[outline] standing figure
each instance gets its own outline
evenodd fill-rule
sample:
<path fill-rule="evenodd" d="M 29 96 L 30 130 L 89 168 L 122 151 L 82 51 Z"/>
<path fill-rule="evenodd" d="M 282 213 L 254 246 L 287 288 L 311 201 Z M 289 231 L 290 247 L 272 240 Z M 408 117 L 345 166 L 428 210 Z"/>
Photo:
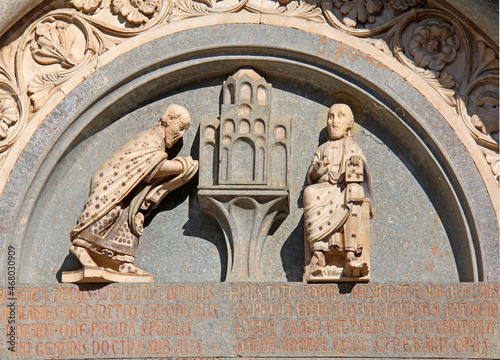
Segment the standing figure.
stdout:
<path fill-rule="evenodd" d="M 169 161 L 165 148 L 171 148 L 183 135 L 190 125 L 190 116 L 186 109 L 178 105 L 170 105 L 161 118 L 159 125 L 132 138 L 100 165 L 91 180 L 89 195 L 82 212 L 70 234 L 72 243 L 70 252 L 76 256 L 83 266 L 81 270 L 62 273 L 62 282 L 136 282 L 152 281 L 154 277 L 133 265 L 139 240 L 143 232 L 144 219 L 159 203 L 165 195 L 187 182 L 195 175 L 198 169 L 198 162 L 189 157 L 179 157 Z"/>
<path fill-rule="evenodd" d="M 351 136 L 351 129 L 354 124 L 354 119 L 350 106 L 343 104 L 334 104 L 329 111 L 327 128 L 330 140 L 320 146 L 315 153 L 307 175 L 308 185 L 303 194 L 306 247 L 306 265 L 304 281 L 368 281 L 369 265 L 369 220 L 373 215 L 373 191 L 369 169 L 361 149 Z"/>

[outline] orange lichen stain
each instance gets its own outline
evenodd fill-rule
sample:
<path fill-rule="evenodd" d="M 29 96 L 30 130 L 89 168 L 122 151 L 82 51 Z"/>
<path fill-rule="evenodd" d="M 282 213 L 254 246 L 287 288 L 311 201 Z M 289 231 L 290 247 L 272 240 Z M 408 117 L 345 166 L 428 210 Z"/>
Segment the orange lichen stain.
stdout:
<path fill-rule="evenodd" d="M 436 255 L 437 254 L 438 246 L 437 244 L 437 240 L 434 241 L 435 246 L 433 247 L 431 247 L 431 249 L 432 255 Z"/>
<path fill-rule="evenodd" d="M 439 216 L 436 213 L 436 218 L 433 223 L 433 228 L 431 231 L 431 235 L 434 240 L 435 247 L 431 247 L 431 249 L 432 255 L 436 255 L 437 253 L 438 248 L 437 241 L 435 234 L 435 230 L 439 224 L 440 220 Z"/>
<path fill-rule="evenodd" d="M 359 59 L 363 59 L 367 61 L 369 65 L 375 66 L 376 68 L 380 68 L 385 67 L 385 65 L 376 60 L 371 56 L 363 53 L 358 50 L 354 49 L 349 49 L 347 53 L 347 57 L 351 62 L 355 61 Z"/>
<path fill-rule="evenodd" d="M 345 46 L 342 44 L 338 44 L 338 46 L 334 53 L 332 57 L 335 62 L 338 62 L 341 56 L 343 51 L 345 50 Z"/>
<path fill-rule="evenodd" d="M 323 45 L 326 41 L 327 40 L 326 36 L 323 35 L 321 38 L 320 42 L 318 43 L 321 45 Z"/>
<path fill-rule="evenodd" d="M 434 271 L 435 265 L 431 263 L 428 263 L 424 266 L 427 271 L 432 271 L 430 272 Z"/>

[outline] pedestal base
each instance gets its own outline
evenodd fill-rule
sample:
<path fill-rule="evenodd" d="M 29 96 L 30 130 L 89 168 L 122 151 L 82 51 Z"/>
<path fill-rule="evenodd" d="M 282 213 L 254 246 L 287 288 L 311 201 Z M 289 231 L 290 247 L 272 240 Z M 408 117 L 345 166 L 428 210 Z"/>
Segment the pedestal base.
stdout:
<path fill-rule="evenodd" d="M 370 276 L 368 275 L 360 277 L 351 276 L 347 276 L 343 275 L 343 269 L 335 266 L 326 266 L 323 270 L 321 274 L 317 275 L 311 274 L 309 265 L 305 267 L 304 277 L 303 281 L 312 283 L 325 282 L 369 282 Z"/>
<path fill-rule="evenodd" d="M 287 216 L 289 212 L 289 194 L 287 190 L 275 189 L 239 189 L 235 187 L 201 188 L 198 193 L 201 208 L 216 219 L 224 232 L 228 255 L 228 263 L 225 281 L 260 281 L 261 277 L 260 270 L 261 253 L 270 229 L 274 222 Z"/>
<path fill-rule="evenodd" d="M 87 268 L 89 267 L 74 271 L 67 271 L 62 273 L 62 283 L 107 283 L 118 282 L 123 283 L 130 282 L 153 282 L 153 276 L 150 274 L 144 275 L 120 273 L 103 267 L 93 268 Z"/>

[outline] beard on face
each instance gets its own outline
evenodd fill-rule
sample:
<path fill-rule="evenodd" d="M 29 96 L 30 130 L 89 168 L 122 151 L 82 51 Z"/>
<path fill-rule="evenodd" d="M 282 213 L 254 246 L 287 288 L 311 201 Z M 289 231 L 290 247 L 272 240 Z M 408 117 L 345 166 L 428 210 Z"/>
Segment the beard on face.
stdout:
<path fill-rule="evenodd" d="M 181 137 L 179 132 L 176 133 L 166 135 L 168 136 L 165 139 L 166 147 L 169 148 L 170 148 L 175 145 L 175 144 Z M 170 135 L 169 138 L 168 135 Z"/>
<path fill-rule="evenodd" d="M 341 138 L 347 135 L 347 129 L 346 129 L 343 127 L 337 127 L 329 126 L 328 128 L 328 132 L 331 139 L 336 140 Z"/>

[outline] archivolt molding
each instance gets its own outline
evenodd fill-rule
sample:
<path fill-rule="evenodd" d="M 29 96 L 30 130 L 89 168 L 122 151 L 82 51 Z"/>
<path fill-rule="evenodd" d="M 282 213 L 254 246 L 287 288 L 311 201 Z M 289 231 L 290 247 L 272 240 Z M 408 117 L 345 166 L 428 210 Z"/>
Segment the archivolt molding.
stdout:
<path fill-rule="evenodd" d="M 419 0 L 325 0 L 320 2 L 310 0 L 68 0 L 65 7 L 44 14 L 26 28 L 20 37 L 5 45 L 0 51 L 0 161 L 3 177 L 7 177 L 15 161 L 6 161 L 14 143 L 20 139 L 28 126 L 35 129 L 54 105 L 55 94 L 69 87 L 68 83 L 77 84 L 99 67 L 99 57 L 110 49 L 138 35 L 153 31 L 163 25 L 182 21 L 186 19 L 233 13 L 281 17 L 281 26 L 287 26 L 287 17 L 299 18 L 323 28 L 332 27 L 350 36 L 361 39 L 394 58 L 430 86 L 446 103 L 470 134 L 484 155 L 483 164 L 491 166 L 491 175 L 499 182 L 498 100 L 499 96 L 498 51 L 490 41 L 481 37 L 438 3 Z M 0 190 L 4 187 L 5 179 L 0 185 Z"/>

